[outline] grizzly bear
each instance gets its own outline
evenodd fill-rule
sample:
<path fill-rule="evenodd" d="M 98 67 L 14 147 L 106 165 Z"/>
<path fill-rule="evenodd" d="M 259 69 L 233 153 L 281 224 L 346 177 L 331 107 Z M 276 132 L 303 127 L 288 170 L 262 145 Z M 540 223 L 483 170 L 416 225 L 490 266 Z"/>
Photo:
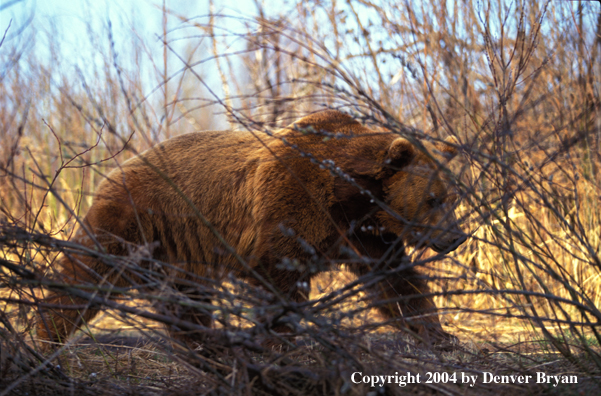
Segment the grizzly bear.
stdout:
<path fill-rule="evenodd" d="M 168 140 L 132 159 L 110 173 L 99 185 L 93 203 L 72 240 L 93 250 L 100 250 L 112 257 L 132 255 L 132 246 L 146 247 L 151 256 L 144 262 L 149 266 L 164 262 L 168 271 L 177 271 L 177 287 L 185 291 L 186 281 L 219 283 L 232 274 L 298 302 L 307 300 L 306 290 L 300 290 L 319 272 L 286 267 L 283 263 L 308 263 L 317 259 L 331 263 L 347 262 L 347 268 L 359 276 L 376 268 L 395 274 L 371 287 L 373 301 L 387 301 L 378 306 L 380 312 L 399 326 L 412 332 L 420 341 L 432 344 L 455 342 L 455 338 L 443 330 L 425 278 L 407 261 L 404 246 L 416 245 L 444 253 L 454 250 L 466 239 L 457 224 L 454 207 L 457 196 L 441 169 L 456 152 L 455 144 L 408 140 L 394 133 L 371 130 L 342 112 L 330 110 L 309 115 L 272 134 L 235 131 L 210 131 L 185 134 Z M 71 285 L 105 285 L 100 294 L 113 296 L 134 284 L 143 283 L 140 278 L 94 254 L 66 254 L 58 261 L 61 280 Z M 61 341 L 77 327 L 94 317 L 100 307 L 83 299 L 54 291 L 47 297 L 48 307 L 38 324 L 38 337 Z M 191 312 L 179 316 L 210 328 L 213 316 L 206 312 Z M 195 295 L 195 299 L 210 302 L 211 296 Z M 174 327 L 172 333 L 185 338 L 180 328 Z M 285 333 L 284 325 L 274 329 Z"/>

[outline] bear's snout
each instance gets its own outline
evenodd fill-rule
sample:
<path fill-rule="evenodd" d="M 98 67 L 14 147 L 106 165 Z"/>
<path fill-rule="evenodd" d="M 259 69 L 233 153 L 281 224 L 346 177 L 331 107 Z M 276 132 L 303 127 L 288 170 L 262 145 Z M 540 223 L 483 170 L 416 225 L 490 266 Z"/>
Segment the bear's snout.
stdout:
<path fill-rule="evenodd" d="M 453 251 L 467 240 L 467 235 L 462 233 L 461 235 L 451 239 L 443 241 L 439 240 L 432 244 L 432 248 L 439 253 L 445 254 L 449 253 Z"/>

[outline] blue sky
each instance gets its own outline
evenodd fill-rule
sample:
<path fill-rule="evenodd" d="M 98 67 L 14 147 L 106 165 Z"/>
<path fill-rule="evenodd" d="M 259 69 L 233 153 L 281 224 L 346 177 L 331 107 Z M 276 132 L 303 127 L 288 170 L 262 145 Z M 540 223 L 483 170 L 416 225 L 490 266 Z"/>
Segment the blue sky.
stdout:
<path fill-rule="evenodd" d="M 141 37 L 152 37 L 162 33 L 162 1 L 142 0 L 22 0 L 0 12 L 0 28 L 3 33 L 12 20 L 9 35 L 25 23 L 33 13 L 33 24 L 38 31 L 49 31 L 57 30 L 60 35 L 62 51 L 76 51 L 89 41 L 87 24 L 91 23 L 93 28 L 98 30 L 110 20 L 115 30 L 114 35 L 118 36 L 122 27 L 135 26 Z M 166 0 L 166 6 L 176 14 L 191 17 L 197 15 L 206 15 L 209 11 L 209 0 L 189 1 L 182 1 Z M 215 12 L 225 12 L 229 14 L 237 14 L 250 15 L 256 13 L 256 8 L 253 1 L 216 0 L 213 7 Z M 178 23 L 175 18 L 169 17 L 169 27 L 174 28 Z M 0 4 L 5 5 L 15 0 L 0 0 Z M 44 52 L 43 44 L 34 50 Z"/>
<path fill-rule="evenodd" d="M 97 70 L 102 70 L 107 57 L 100 54 L 97 48 L 103 48 L 108 53 L 109 40 L 107 26 L 110 21 L 117 53 L 119 57 L 120 67 L 138 72 L 145 77 L 152 73 L 152 67 L 149 61 L 143 61 L 143 67 L 138 71 L 136 65 L 128 64 L 133 58 L 126 52 L 132 50 L 131 41 L 139 37 L 139 41 L 144 43 L 148 52 L 144 57 L 155 60 L 158 68 L 162 70 L 163 45 L 159 37 L 163 34 L 162 19 L 162 0 L 0 0 L 0 7 L 7 7 L 0 12 L 0 30 L 2 35 L 10 23 L 5 50 L 19 40 L 18 46 L 28 47 L 28 52 L 41 59 L 41 64 L 50 64 L 53 52 L 58 52 L 60 62 L 57 69 L 63 74 L 76 76 L 76 72 L 89 73 L 88 80 L 92 80 L 94 71 L 89 62 L 98 64 Z M 198 34 L 199 29 L 177 30 L 182 24 L 175 15 L 188 18 L 205 15 L 209 12 L 248 16 L 257 14 L 254 0 L 214 0 L 212 10 L 209 0 L 188 1 L 166 0 L 166 7 L 174 14 L 168 16 L 168 29 L 177 29 L 168 35 L 172 38 L 185 36 L 191 34 Z M 208 84 L 221 95 L 221 87 L 216 72 L 208 65 L 202 67 Z M 173 43 L 175 50 L 183 55 L 190 40 L 181 40 Z M 169 66 L 170 74 L 181 68 L 183 64 L 171 55 Z M 156 86 L 156 78 L 146 78 L 149 84 L 146 90 L 150 93 Z M 21 35 L 15 38 L 10 39 L 21 27 L 26 25 L 32 16 L 31 22 Z M 284 8 L 286 2 L 278 2 Z"/>
<path fill-rule="evenodd" d="M 8 37 L 27 21 L 33 13 L 32 29 L 27 29 L 34 34 L 32 53 L 46 60 L 51 56 L 53 51 L 60 53 L 59 69 L 68 75 L 72 74 L 76 65 L 86 72 L 90 72 L 89 62 L 98 63 L 98 69 L 103 70 L 102 63 L 107 59 L 99 55 L 91 42 L 96 40 L 99 46 L 106 49 L 108 45 L 106 25 L 111 22 L 117 52 L 120 56 L 120 66 L 127 68 L 127 52 L 131 47 L 131 42 L 137 34 L 148 47 L 149 59 L 156 60 L 158 68 L 162 67 L 163 44 L 158 38 L 162 33 L 162 0 L 0 0 L 1 7 L 16 1 L 14 5 L 0 11 L 0 33 L 3 33 L 12 17 L 12 24 Z M 166 5 L 174 14 L 189 17 L 205 15 L 210 12 L 210 0 L 166 0 Z M 234 15 L 253 16 L 256 12 L 255 0 L 213 0 L 213 12 Z M 281 0 L 262 0 L 268 4 L 272 4 L 268 9 L 274 14 L 294 15 L 289 10 L 294 5 Z M 200 68 L 208 81 L 221 97 L 219 78 L 215 70 L 209 64 Z M 198 34 L 199 29 L 175 30 L 169 37 L 181 37 L 190 34 Z M 575 10 L 578 2 L 565 2 L 554 0 L 550 5 L 549 14 L 554 7 L 570 5 Z M 169 68 L 171 74 L 183 65 L 173 56 Z M 184 46 L 191 41 L 182 40 L 174 43 L 178 53 L 185 53 Z M 175 16 L 169 16 L 169 28 L 173 29 L 182 25 Z M 141 74 L 147 73 L 151 66 L 146 62 L 145 69 L 134 69 L 135 65 L 129 65 L 129 69 Z M 353 43 L 345 43 L 350 45 L 346 52 L 356 52 Z M 392 74 L 406 72 L 402 69 L 394 69 Z M 546 24 L 543 29 L 554 28 Z M 155 86 L 149 86 L 148 91 L 152 90 Z M 478 4 L 487 4 L 486 0 Z M 132 26 L 136 31 L 132 35 Z M 345 1 L 338 1 L 342 6 Z M 22 35 L 19 39 L 30 36 Z M 593 3 L 587 3 L 588 8 Z M 572 23 L 571 19 L 565 23 Z M 599 5 L 595 3 L 597 10 Z"/>
<path fill-rule="evenodd" d="M 123 19 L 132 21 L 135 17 L 149 29 L 160 31 L 162 1 L 140 0 L 98 0 L 94 1 L 82 0 L 22 0 L 9 7 L 0 14 L 0 28 L 6 29 L 9 21 L 13 17 L 13 26 L 17 26 L 28 18 L 31 11 L 35 13 L 34 22 L 41 28 L 47 27 L 53 22 L 69 26 L 69 36 L 76 37 L 85 34 L 85 20 L 91 16 L 100 19 Z M 209 0 L 183 1 L 166 0 L 167 8 L 188 16 L 207 13 L 209 9 Z M 256 8 L 253 1 L 216 0 L 213 5 L 216 11 L 224 10 L 233 13 L 239 12 L 247 15 L 255 12 Z M 1 5 L 12 3 L 15 0 L 0 0 Z"/>

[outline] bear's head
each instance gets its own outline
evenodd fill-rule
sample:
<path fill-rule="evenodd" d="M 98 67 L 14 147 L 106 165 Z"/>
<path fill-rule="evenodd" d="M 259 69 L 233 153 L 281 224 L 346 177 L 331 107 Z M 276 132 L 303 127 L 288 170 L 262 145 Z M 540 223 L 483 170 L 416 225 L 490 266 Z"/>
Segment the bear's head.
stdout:
<path fill-rule="evenodd" d="M 407 139 L 399 137 L 392 141 L 387 151 L 383 170 L 385 170 L 383 179 L 384 199 L 389 209 L 380 211 L 376 215 L 380 224 L 385 228 L 386 232 L 391 232 L 401 237 L 407 245 L 429 246 L 438 252 L 446 253 L 454 250 L 466 240 L 465 234 L 460 230 L 455 213 L 458 195 L 445 173 L 445 164 L 456 155 L 457 141 L 452 137 L 443 142 L 435 144 L 425 141 L 421 142 L 422 148 L 417 148 Z"/>

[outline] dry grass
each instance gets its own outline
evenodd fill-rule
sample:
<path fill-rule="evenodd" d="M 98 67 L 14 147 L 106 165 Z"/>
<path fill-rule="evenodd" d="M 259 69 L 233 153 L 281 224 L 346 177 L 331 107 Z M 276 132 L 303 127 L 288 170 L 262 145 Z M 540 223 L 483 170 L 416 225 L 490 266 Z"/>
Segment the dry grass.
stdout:
<path fill-rule="evenodd" d="M 29 26 L 0 46 L 0 257 L 0 394 L 132 394 L 364 394 L 375 389 L 349 382 L 353 372 L 384 375 L 407 370 L 510 374 L 542 372 L 578 376 L 579 384 L 555 387 L 548 385 L 479 384 L 474 388 L 449 383 L 386 387 L 385 394 L 593 394 L 600 391 L 601 250 L 601 87 L 601 17 L 592 2 L 511 3 L 382 2 L 378 5 L 365 1 L 337 2 L 297 1 L 286 14 L 258 6 L 257 16 L 240 17 L 216 12 L 190 20 L 165 6 L 161 41 L 137 36 L 134 27 L 122 26 L 132 36 L 115 38 L 113 27 L 88 31 L 95 39 L 84 52 L 102 62 L 89 62 L 88 70 L 57 68 L 68 61 L 56 50 L 48 60 L 30 49 L 36 27 Z M 247 286 L 234 284 L 214 305 L 223 320 L 220 333 L 206 332 L 207 345 L 217 345 L 195 354 L 171 343 L 152 309 L 152 296 L 132 293 L 117 301 L 94 322 L 48 360 L 38 350 L 31 324 L 47 274 L 62 249 L 78 249 L 67 243 L 79 219 L 90 206 L 95 186 L 113 167 L 164 139 L 188 131 L 221 127 L 270 131 L 319 108 L 338 108 L 374 127 L 390 130 L 411 138 L 457 136 L 463 158 L 448 171 L 462 195 L 462 226 L 472 237 L 446 259 L 420 248 L 409 253 L 431 280 L 444 327 L 462 341 L 456 351 L 441 353 L 416 346 L 408 336 L 393 331 L 363 300 L 358 284 L 337 307 L 324 300 L 356 278 L 343 271 L 323 273 L 312 285 L 313 307 L 297 307 L 290 317 L 303 328 L 297 334 L 305 342 L 288 352 L 258 349 L 239 340 L 263 334 L 247 325 L 254 318 L 249 303 Z M 47 36 L 48 43 L 61 43 L 55 31 Z"/>

